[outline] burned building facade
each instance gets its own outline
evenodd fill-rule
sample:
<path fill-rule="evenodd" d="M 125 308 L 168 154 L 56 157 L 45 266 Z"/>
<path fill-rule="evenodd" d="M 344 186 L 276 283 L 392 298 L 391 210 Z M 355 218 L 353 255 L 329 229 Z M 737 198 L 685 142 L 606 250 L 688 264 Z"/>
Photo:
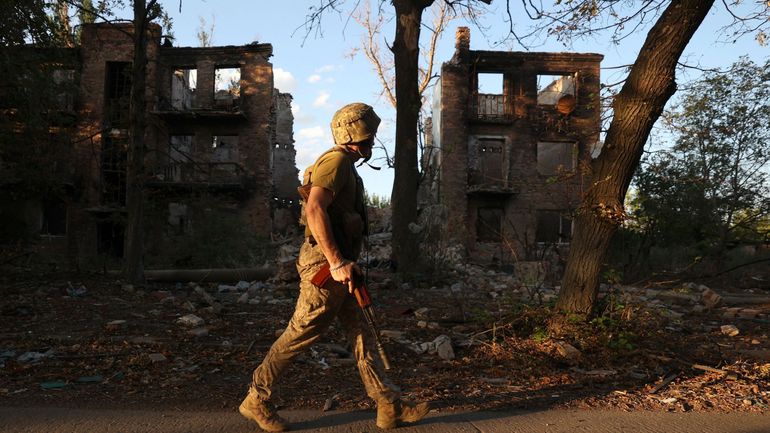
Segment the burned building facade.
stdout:
<path fill-rule="evenodd" d="M 444 236 L 463 246 L 470 256 L 484 262 L 507 262 L 538 259 L 546 246 L 563 246 L 569 243 L 573 213 L 579 203 L 586 174 L 580 168 L 598 141 L 600 119 L 599 78 L 601 54 L 478 51 L 470 50 L 470 34 L 468 28 L 458 28 L 455 54 L 452 60 L 443 64 L 434 99 L 431 137 L 427 142 L 423 168 L 425 174 L 420 196 L 423 208 L 438 204 L 442 210 Z"/>
<path fill-rule="evenodd" d="M 287 200 L 286 191 L 298 186 L 297 171 L 293 164 L 291 96 L 277 91 L 273 86 L 272 49 L 271 44 L 213 47 L 174 47 L 161 41 L 160 27 L 152 25 L 148 31 L 146 87 L 145 178 L 145 217 L 146 247 L 149 266 L 246 264 L 251 245 L 243 239 L 270 238 L 278 202 Z M 39 229 L 48 250 L 61 252 L 85 267 L 110 262 L 122 255 L 125 224 L 126 170 L 129 141 L 129 107 L 133 53 L 132 24 L 84 24 L 79 47 L 67 49 L 74 62 L 59 65 L 53 74 L 72 84 L 73 92 L 68 96 L 74 120 L 67 126 L 71 159 L 70 190 L 62 199 L 64 208 L 57 215 L 62 229 L 51 235 L 29 215 L 29 230 Z M 209 257 L 217 257 L 218 263 L 212 262 Z"/>

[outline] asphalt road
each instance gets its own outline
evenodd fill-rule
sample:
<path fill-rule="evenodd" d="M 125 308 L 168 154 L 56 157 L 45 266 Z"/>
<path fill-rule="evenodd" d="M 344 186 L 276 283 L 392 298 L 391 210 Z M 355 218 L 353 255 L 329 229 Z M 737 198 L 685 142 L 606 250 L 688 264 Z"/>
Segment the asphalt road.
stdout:
<path fill-rule="evenodd" d="M 770 413 L 760 414 L 732 413 L 728 414 L 706 413 L 625 412 L 615 411 L 549 410 L 537 412 L 499 412 L 447 413 L 433 412 L 419 424 L 398 429 L 399 432 L 450 433 L 529 433 L 606 433 L 770 433 Z M 0 407 L 0 433 L 97 433 L 101 432 L 136 433 L 164 432 L 173 433 L 208 433 L 213 432 L 232 433 L 260 431 L 257 427 L 234 412 L 133 411 L 47 408 L 20 408 Z M 292 424 L 292 431 L 305 432 L 346 432 L 355 433 L 381 431 L 374 425 L 374 411 L 338 412 L 291 411 L 282 413 Z"/>

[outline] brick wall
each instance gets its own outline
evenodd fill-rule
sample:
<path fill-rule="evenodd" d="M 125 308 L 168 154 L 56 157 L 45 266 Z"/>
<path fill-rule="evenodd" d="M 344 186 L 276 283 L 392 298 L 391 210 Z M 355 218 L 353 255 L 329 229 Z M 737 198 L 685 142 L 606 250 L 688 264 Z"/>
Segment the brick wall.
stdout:
<path fill-rule="evenodd" d="M 477 51 L 469 49 L 469 32 L 458 31 L 457 50 L 452 60 L 442 65 L 439 102 L 434 109 L 440 154 L 440 201 L 447 209 L 446 234 L 453 240 L 463 243 L 471 255 L 485 256 L 483 261 L 494 257 L 504 261 L 528 259 L 527 255 L 536 250 L 537 210 L 573 210 L 579 202 L 582 185 L 587 181 L 578 168 L 574 176 L 554 181 L 554 176 L 539 173 L 537 150 L 539 141 L 569 142 L 577 144 L 577 161 L 589 158 L 590 149 L 599 138 L 599 68 L 602 55 L 573 53 L 536 53 Z M 537 79 L 539 75 L 573 75 L 577 84 L 576 105 L 573 111 L 566 114 L 559 113 L 555 106 L 538 105 Z M 502 82 L 502 99 L 506 109 L 494 113 L 494 118 L 480 117 L 476 111 L 477 74 L 486 72 L 499 75 Z M 492 188 L 474 184 L 474 170 L 478 169 L 480 139 L 497 139 L 504 144 L 502 152 L 494 161 L 499 163 L 499 184 Z M 503 208 L 502 238 L 496 247 L 476 242 L 479 208 Z"/>

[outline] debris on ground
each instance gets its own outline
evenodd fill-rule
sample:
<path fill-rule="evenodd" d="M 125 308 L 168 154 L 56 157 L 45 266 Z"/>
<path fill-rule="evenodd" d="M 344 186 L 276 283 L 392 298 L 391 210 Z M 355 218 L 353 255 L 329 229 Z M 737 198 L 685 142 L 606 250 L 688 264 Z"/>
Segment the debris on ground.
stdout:
<path fill-rule="evenodd" d="M 742 290 L 721 283 L 653 283 L 635 286 L 604 284 L 600 291 L 600 314 L 589 322 L 568 320 L 560 329 L 548 322 L 559 287 L 546 284 L 542 265 L 532 261 L 517 267 L 519 272 L 462 264 L 425 281 L 401 282 L 388 270 L 389 240 L 379 233 L 371 238 L 374 251 L 367 260 L 374 264 L 368 275 L 380 332 L 394 368 L 389 374 L 411 399 L 432 401 L 435 407 L 470 410 L 549 407 L 590 407 L 626 410 L 701 411 L 767 411 L 770 398 L 770 303 L 766 292 Z M 233 284 L 197 283 L 130 285 L 103 275 L 53 275 L 41 277 L 0 276 L 4 299 L 0 320 L 0 405 L 42 404 L 75 407 L 85 402 L 106 407 L 167 407 L 210 408 L 213 402 L 228 408 L 241 400 L 253 369 L 288 325 L 298 294 L 294 263 L 298 249 L 287 243 L 279 253 L 279 274 L 267 281 L 240 281 Z M 282 408 L 354 409 L 372 406 L 355 377 L 356 358 L 340 324 L 333 324 L 328 333 L 295 361 L 283 377 L 276 401 Z"/>

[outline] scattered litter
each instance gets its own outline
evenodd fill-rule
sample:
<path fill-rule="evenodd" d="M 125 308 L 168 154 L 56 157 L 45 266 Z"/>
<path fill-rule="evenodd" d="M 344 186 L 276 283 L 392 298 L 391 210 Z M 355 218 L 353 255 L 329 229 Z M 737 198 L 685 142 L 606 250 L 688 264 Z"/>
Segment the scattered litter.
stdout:
<path fill-rule="evenodd" d="M 720 329 L 721 329 L 722 334 L 726 335 L 731 337 L 739 335 L 740 331 L 735 325 L 722 325 Z"/>
<path fill-rule="evenodd" d="M 67 294 L 68 295 L 72 297 L 79 297 L 84 295 L 87 293 L 87 289 L 84 285 L 80 285 L 76 287 L 71 284 L 73 283 L 67 282 L 68 286 L 66 290 Z"/>
<path fill-rule="evenodd" d="M 701 296 L 701 303 L 707 308 L 712 309 L 718 307 L 722 302 L 722 297 L 711 289 L 705 286 L 700 286 L 703 290 Z"/>
<path fill-rule="evenodd" d="M 451 360 L 455 358 L 455 356 L 450 337 L 445 335 L 441 335 L 432 342 L 436 348 L 436 352 L 441 359 L 447 360 Z"/>
<path fill-rule="evenodd" d="M 184 326 L 193 327 L 198 327 L 202 326 L 205 322 L 202 318 L 194 314 L 188 314 L 177 319 L 177 323 Z"/>
<path fill-rule="evenodd" d="M 50 381 L 48 382 L 44 382 L 40 384 L 41 389 L 45 390 L 58 389 L 66 387 L 69 383 L 62 381 Z"/>
<path fill-rule="evenodd" d="M 422 307 L 417 310 L 414 311 L 414 315 L 416 319 L 423 320 L 428 320 L 429 318 L 428 314 L 429 310 L 430 309 L 426 307 Z"/>
<path fill-rule="evenodd" d="M 238 290 L 239 289 L 235 286 L 229 285 L 219 285 L 217 289 L 218 289 L 218 293 L 228 293 L 237 292 Z"/>
<path fill-rule="evenodd" d="M 189 334 L 196 337 L 200 337 L 207 336 L 209 333 L 209 329 L 206 327 L 198 327 L 189 330 L 188 333 Z"/>
<path fill-rule="evenodd" d="M 54 353 L 54 349 L 50 349 L 45 352 L 27 352 L 21 355 L 17 359 L 17 361 L 23 363 L 34 363 L 38 362 L 43 359 L 50 356 Z"/>
<path fill-rule="evenodd" d="M 76 381 L 80 383 L 99 383 L 103 381 L 104 377 L 101 375 L 95 375 L 93 376 L 87 376 L 79 377 Z"/>
<path fill-rule="evenodd" d="M 125 320 L 114 320 L 109 322 L 105 325 L 108 327 L 111 327 L 116 328 L 127 323 L 127 321 Z"/>

